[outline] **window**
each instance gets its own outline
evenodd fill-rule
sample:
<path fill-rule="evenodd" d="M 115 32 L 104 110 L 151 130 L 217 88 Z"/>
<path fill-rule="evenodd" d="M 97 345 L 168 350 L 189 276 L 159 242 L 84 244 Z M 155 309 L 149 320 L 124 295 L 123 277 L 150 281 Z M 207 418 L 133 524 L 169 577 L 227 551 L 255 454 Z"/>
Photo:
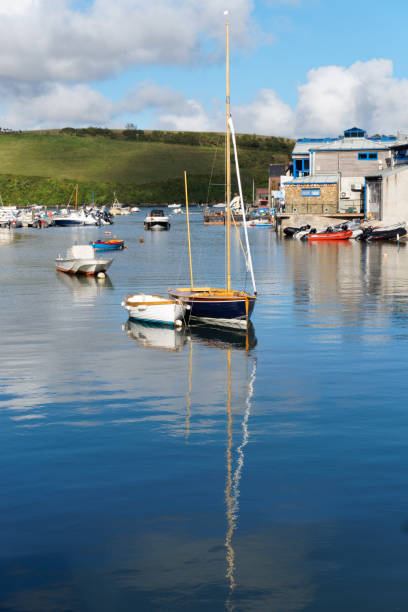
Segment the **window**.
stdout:
<path fill-rule="evenodd" d="M 296 178 L 300 176 L 307 176 L 310 174 L 309 167 L 309 159 L 307 158 L 305 159 L 296 159 L 294 165 L 294 178 Z"/>
<path fill-rule="evenodd" d="M 301 192 L 301 196 L 304 197 L 320 197 L 320 188 L 311 188 L 309 189 L 302 189 Z"/>
<path fill-rule="evenodd" d="M 358 153 L 358 160 L 378 160 L 378 153 Z"/>

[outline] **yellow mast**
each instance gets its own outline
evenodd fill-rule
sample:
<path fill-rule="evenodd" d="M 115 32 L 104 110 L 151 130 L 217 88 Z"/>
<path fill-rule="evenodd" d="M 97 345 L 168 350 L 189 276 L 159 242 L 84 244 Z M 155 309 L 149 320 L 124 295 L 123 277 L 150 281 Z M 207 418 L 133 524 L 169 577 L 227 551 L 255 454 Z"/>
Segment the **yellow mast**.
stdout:
<path fill-rule="evenodd" d="M 191 288 L 192 290 L 194 286 L 193 281 L 192 263 L 191 250 L 190 231 L 189 218 L 188 193 L 187 186 L 187 176 L 186 171 L 184 171 L 185 187 L 186 212 L 187 218 L 187 223 L 188 241 L 189 261 L 190 269 Z"/>
<path fill-rule="evenodd" d="M 230 235 L 231 215 L 230 211 L 231 189 L 231 177 L 230 154 L 230 130 L 229 126 L 230 106 L 229 73 L 229 24 L 227 20 L 226 25 L 226 269 L 227 291 L 231 291 L 230 255 Z"/>

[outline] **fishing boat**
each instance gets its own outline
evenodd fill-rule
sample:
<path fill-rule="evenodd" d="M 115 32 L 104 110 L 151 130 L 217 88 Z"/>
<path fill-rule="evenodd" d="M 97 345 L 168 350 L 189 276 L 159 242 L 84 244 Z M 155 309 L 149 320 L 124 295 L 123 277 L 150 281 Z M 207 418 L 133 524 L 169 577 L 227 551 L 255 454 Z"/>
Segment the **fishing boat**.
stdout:
<path fill-rule="evenodd" d="M 327 231 L 319 233 L 313 233 L 311 232 L 302 237 L 308 241 L 316 241 L 339 240 L 347 240 L 352 237 L 353 231 L 351 230 Z"/>
<path fill-rule="evenodd" d="M 134 294 L 126 296 L 121 305 L 126 309 L 130 318 L 142 321 L 164 325 L 181 326 L 188 318 L 190 307 L 179 300 L 157 295 Z"/>
<path fill-rule="evenodd" d="M 105 272 L 110 266 L 113 260 L 111 259 L 97 259 L 95 256 L 94 249 L 89 245 L 74 245 L 67 251 L 66 255 L 59 255 L 56 259 L 56 269 L 59 271 L 71 274 L 76 274 L 95 275 L 101 272 Z"/>
<path fill-rule="evenodd" d="M 144 218 L 144 229 L 147 230 L 161 230 L 161 231 L 170 229 L 170 225 L 168 216 L 165 216 L 163 210 L 159 209 L 154 209 Z"/>
<path fill-rule="evenodd" d="M 106 241 L 98 240 L 89 242 L 93 249 L 97 251 L 108 250 L 120 250 L 125 248 L 124 241 L 119 239 L 113 239 L 109 240 L 104 240 Z"/>
<path fill-rule="evenodd" d="M 248 237 L 246 218 L 238 161 L 235 133 L 230 111 L 229 70 L 229 25 L 227 21 L 226 26 L 226 201 L 227 205 L 225 209 L 226 221 L 226 288 L 217 288 L 205 286 L 195 286 L 193 280 L 188 204 L 187 181 L 186 173 L 184 173 L 185 183 L 187 225 L 190 266 L 190 287 L 169 289 L 169 296 L 182 301 L 191 308 L 190 316 L 192 320 L 199 320 L 212 325 L 247 328 L 255 305 L 257 294 Z M 231 223 L 231 140 L 233 145 L 236 173 L 246 246 L 246 262 L 252 281 L 253 293 L 231 288 L 231 241 L 230 237 Z"/>

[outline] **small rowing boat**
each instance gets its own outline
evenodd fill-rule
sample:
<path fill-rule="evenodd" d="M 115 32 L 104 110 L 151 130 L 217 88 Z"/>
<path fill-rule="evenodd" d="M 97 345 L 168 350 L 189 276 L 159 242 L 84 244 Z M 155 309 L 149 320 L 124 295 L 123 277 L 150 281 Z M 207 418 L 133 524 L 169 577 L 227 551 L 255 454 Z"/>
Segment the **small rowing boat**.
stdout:
<path fill-rule="evenodd" d="M 102 240 L 92 241 L 88 243 L 93 247 L 93 249 L 97 251 L 108 250 L 120 250 L 125 248 L 124 241 L 119 239 L 112 239 L 103 241 Z"/>
<path fill-rule="evenodd" d="M 158 324 L 176 326 L 181 326 L 188 318 L 190 307 L 178 300 L 157 295 L 135 294 L 126 296 L 125 300 L 121 304 L 127 311 L 130 318 L 142 321 Z"/>

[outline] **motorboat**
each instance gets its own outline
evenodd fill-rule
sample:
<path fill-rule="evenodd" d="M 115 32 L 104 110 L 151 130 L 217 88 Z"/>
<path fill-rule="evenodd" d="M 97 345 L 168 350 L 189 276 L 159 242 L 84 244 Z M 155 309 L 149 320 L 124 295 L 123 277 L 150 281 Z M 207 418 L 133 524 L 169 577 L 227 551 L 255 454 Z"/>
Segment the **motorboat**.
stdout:
<path fill-rule="evenodd" d="M 289 226 L 284 228 L 283 231 L 285 237 L 289 238 L 293 238 L 298 232 L 303 231 L 310 230 L 312 226 L 308 225 L 304 225 L 306 226 L 297 227 Z"/>
<path fill-rule="evenodd" d="M 128 336 L 135 340 L 141 345 L 147 348 L 159 349 L 171 352 L 177 352 L 181 350 L 186 343 L 189 337 L 185 326 L 174 327 L 162 326 L 142 321 L 137 321 L 129 318 L 122 328 Z"/>
<path fill-rule="evenodd" d="M 123 240 L 117 239 L 104 240 L 106 241 L 98 240 L 89 242 L 93 249 L 97 251 L 108 250 L 121 250 L 125 248 L 125 244 Z"/>
<path fill-rule="evenodd" d="M 113 260 L 111 259 L 96 259 L 93 247 L 89 245 L 73 245 L 67 252 L 65 256 L 59 254 L 56 260 L 56 269 L 59 271 L 71 274 L 78 274 L 95 275 L 101 272 L 105 272 L 110 266 Z"/>
<path fill-rule="evenodd" d="M 130 212 L 133 214 L 134 213 L 140 212 L 140 208 L 136 206 L 130 208 Z"/>
<path fill-rule="evenodd" d="M 191 308 L 180 300 L 157 295 L 141 294 L 127 295 L 121 305 L 126 309 L 130 318 L 142 321 L 159 324 L 175 326 L 180 326 L 188 320 L 190 309 Z"/>
<path fill-rule="evenodd" d="M 407 234 L 407 231 L 404 223 L 398 223 L 398 224 L 382 227 L 374 227 L 370 226 L 365 228 L 364 229 L 359 239 L 370 242 L 378 240 L 398 240 Z"/>
<path fill-rule="evenodd" d="M 144 230 L 166 230 L 170 229 L 170 225 L 168 216 L 165 216 L 163 210 L 159 209 L 154 209 L 144 218 Z"/>

